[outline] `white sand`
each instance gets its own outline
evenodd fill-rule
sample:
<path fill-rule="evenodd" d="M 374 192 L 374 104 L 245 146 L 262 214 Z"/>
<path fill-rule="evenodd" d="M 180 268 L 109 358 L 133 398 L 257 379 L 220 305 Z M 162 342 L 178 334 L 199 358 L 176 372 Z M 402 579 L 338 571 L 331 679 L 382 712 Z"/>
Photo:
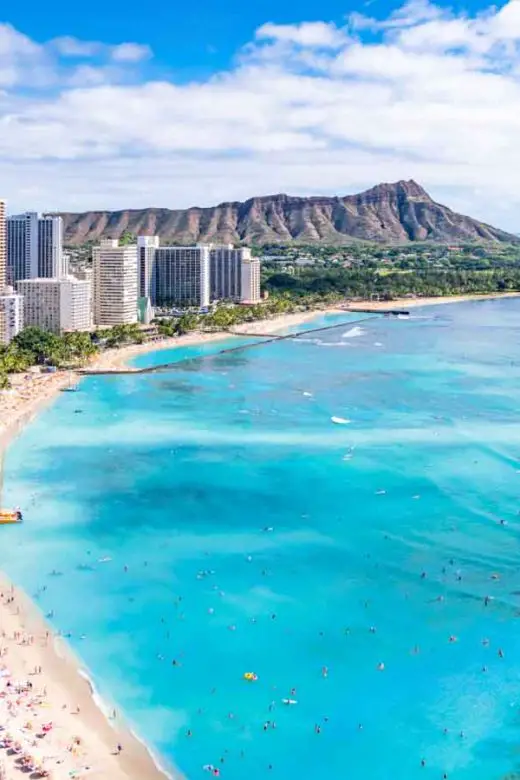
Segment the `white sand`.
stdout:
<path fill-rule="evenodd" d="M 498 293 L 433 297 L 408 297 L 387 301 L 367 301 L 351 302 L 347 308 L 351 310 L 361 309 L 378 311 L 383 310 L 408 309 L 414 307 L 432 305 L 457 303 L 470 301 L 496 299 L 499 298 L 515 298 L 520 297 L 520 292 L 514 292 L 510 293 Z"/>
<path fill-rule="evenodd" d="M 0 577 L 0 654 L 0 762 L 6 780 L 19 780 L 24 776 L 18 763 L 21 755 L 32 756 L 53 780 L 68 780 L 72 777 L 91 777 L 100 780 L 165 780 L 166 775 L 158 770 L 145 746 L 118 722 L 109 722 L 94 702 L 88 682 L 81 676 L 77 662 L 65 645 L 61 645 L 59 655 L 55 647 L 55 639 L 32 603 L 21 591 L 13 588 L 5 578 Z M 20 744 L 22 753 L 16 754 L 2 742 L 7 734 Z M 53 728 L 43 736 L 43 726 L 50 723 Z M 119 756 L 116 750 L 118 744 L 123 748 Z"/>

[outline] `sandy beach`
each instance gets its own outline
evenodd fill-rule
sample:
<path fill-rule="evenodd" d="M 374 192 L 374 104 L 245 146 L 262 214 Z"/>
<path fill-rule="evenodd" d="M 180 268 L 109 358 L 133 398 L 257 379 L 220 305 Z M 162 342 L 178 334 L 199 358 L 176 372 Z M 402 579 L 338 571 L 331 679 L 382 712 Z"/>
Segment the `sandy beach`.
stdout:
<path fill-rule="evenodd" d="M 145 747 L 117 719 L 109 721 L 95 703 L 89 683 L 80 675 L 78 663 L 61 639 L 54 637 L 30 600 L 1 576 L 0 582 L 0 763 L 6 780 L 17 780 L 25 775 L 34 778 L 47 776 L 56 780 L 87 777 L 109 780 L 165 780 L 166 775 L 159 771 Z M 21 762 L 21 756 L 26 756 L 26 769 Z"/>
<path fill-rule="evenodd" d="M 70 379 L 70 372 L 61 371 L 51 374 L 28 372 L 10 376 L 11 387 L 7 390 L 0 391 L 0 455 L 11 440 L 29 420 L 33 418 L 42 407 L 54 398 L 61 388 L 66 387 Z"/>
<path fill-rule="evenodd" d="M 510 292 L 512 293 L 463 295 L 453 296 L 431 297 L 408 297 L 386 301 L 366 301 L 352 302 L 347 306 L 347 310 L 371 310 L 376 311 L 385 310 L 406 309 L 421 306 L 458 303 L 471 301 L 486 300 L 501 298 L 515 298 L 520 297 L 520 292 Z"/>
<path fill-rule="evenodd" d="M 231 335 L 227 332 L 212 332 L 212 333 L 196 331 L 179 337 L 169 337 L 142 344 L 137 344 L 115 348 L 106 349 L 89 364 L 86 370 L 109 372 L 123 370 L 132 371 L 132 367 L 128 365 L 133 358 L 145 353 L 199 344 L 225 339 Z"/>
<path fill-rule="evenodd" d="M 309 321 L 323 313 L 341 313 L 346 310 L 336 307 L 326 309 L 301 312 L 289 314 L 234 326 L 228 331 L 208 332 L 198 331 L 178 337 L 166 338 L 144 344 L 106 350 L 87 367 L 95 371 L 106 371 L 133 370 L 128 364 L 133 358 L 146 353 L 223 340 L 232 336 L 244 334 L 253 335 L 274 334 L 289 327 Z"/>

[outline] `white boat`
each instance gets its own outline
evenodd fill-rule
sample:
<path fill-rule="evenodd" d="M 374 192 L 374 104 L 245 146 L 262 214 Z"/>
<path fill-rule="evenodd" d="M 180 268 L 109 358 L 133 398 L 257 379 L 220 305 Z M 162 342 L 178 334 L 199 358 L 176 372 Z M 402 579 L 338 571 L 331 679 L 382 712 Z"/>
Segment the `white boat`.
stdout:
<path fill-rule="evenodd" d="M 331 416 L 331 421 L 336 424 L 349 424 L 351 421 L 348 419 L 340 417 L 335 416 Z"/>

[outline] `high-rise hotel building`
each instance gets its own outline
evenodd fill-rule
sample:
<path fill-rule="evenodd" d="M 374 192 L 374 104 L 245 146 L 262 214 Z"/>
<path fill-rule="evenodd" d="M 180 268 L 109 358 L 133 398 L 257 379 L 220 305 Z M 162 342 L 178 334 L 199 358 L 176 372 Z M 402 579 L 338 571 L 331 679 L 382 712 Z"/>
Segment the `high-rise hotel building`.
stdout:
<path fill-rule="evenodd" d="M 60 278 L 65 277 L 68 273 L 68 265 L 67 258 L 63 252 L 63 221 L 61 217 L 57 216 L 45 216 L 38 219 L 38 276 L 41 278 Z"/>
<path fill-rule="evenodd" d="M 7 241 L 6 218 L 6 205 L 5 201 L 0 199 L 0 292 L 2 292 L 7 283 Z"/>
<path fill-rule="evenodd" d="M 210 258 L 211 300 L 228 300 L 245 303 L 256 303 L 260 301 L 260 263 L 258 259 L 252 258 L 250 248 L 235 248 L 231 245 L 210 246 Z"/>
<path fill-rule="evenodd" d="M 68 271 L 67 264 L 63 254 L 63 222 L 61 217 L 55 216 L 42 216 L 35 212 L 28 212 L 18 215 L 10 216 L 7 220 L 7 274 L 9 283 L 15 285 L 19 280 L 37 278 L 61 278 L 66 276 Z"/>
<path fill-rule="evenodd" d="M 6 214 L 6 206 L 5 201 L 0 200 L 0 344 L 8 344 L 17 334 L 23 328 L 23 300 L 21 296 L 14 293 L 12 289 L 7 286 L 7 237 Z"/>
<path fill-rule="evenodd" d="M 138 299 L 138 279 L 137 246 L 119 246 L 118 240 L 106 239 L 93 249 L 93 275 L 94 323 L 99 326 L 110 327 L 120 324 L 131 324 L 137 322 Z"/>
<path fill-rule="evenodd" d="M 158 236 L 139 236 L 138 241 L 139 298 L 148 298 L 153 306 L 168 306 L 205 308 L 212 300 L 230 300 L 235 302 L 254 303 L 260 301 L 260 262 L 252 257 L 249 248 L 236 249 L 231 246 L 198 245 L 194 247 L 160 247 Z"/>
<path fill-rule="evenodd" d="M 67 277 L 62 279 L 52 278 L 41 278 L 22 280 L 18 282 L 17 287 L 24 300 L 24 325 L 29 326 L 36 326 L 45 330 L 59 334 L 65 331 L 84 331 L 89 329 L 92 323 L 91 310 L 91 285 L 89 281 Z"/>
<path fill-rule="evenodd" d="M 139 298 L 149 298 L 152 303 L 155 299 L 156 291 L 155 251 L 160 245 L 160 241 L 158 236 L 138 236 L 137 241 L 139 288 Z"/>
<path fill-rule="evenodd" d="M 22 330 L 24 325 L 23 316 L 23 297 L 15 292 L 11 287 L 5 287 L 3 291 L 0 291 L 0 344 L 9 344 L 12 339 Z"/>
<path fill-rule="evenodd" d="M 210 301 L 210 275 L 209 246 L 199 245 L 194 247 L 160 247 L 155 250 L 155 272 L 154 276 L 155 292 L 153 303 L 159 306 L 172 306 L 182 308 L 208 308 Z"/>

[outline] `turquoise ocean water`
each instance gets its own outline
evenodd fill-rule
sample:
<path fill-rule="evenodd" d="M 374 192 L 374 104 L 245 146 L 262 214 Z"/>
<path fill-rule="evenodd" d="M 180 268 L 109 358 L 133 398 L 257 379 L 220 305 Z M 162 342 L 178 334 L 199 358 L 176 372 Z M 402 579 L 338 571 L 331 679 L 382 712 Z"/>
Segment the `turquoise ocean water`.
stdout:
<path fill-rule="evenodd" d="M 190 779 L 207 777 L 203 764 L 218 765 L 225 780 L 301 777 L 382 780 L 449 777 L 461 780 L 498 780 L 520 771 L 520 504 L 520 300 L 505 300 L 415 309 L 410 319 L 328 317 L 320 321 L 338 328 L 218 356 L 216 344 L 175 352 L 179 363 L 165 372 L 84 380 L 78 393 L 64 393 L 13 443 L 5 462 L 4 504 L 24 507 L 26 524 L 0 531 L 0 567 L 39 601 L 85 662 L 102 694 L 116 702 L 147 741 Z M 141 364 L 174 359 L 164 353 L 139 359 Z M 256 683 L 243 681 L 245 671 L 258 674 Z M 332 424 L 332 415 L 351 422 Z"/>

